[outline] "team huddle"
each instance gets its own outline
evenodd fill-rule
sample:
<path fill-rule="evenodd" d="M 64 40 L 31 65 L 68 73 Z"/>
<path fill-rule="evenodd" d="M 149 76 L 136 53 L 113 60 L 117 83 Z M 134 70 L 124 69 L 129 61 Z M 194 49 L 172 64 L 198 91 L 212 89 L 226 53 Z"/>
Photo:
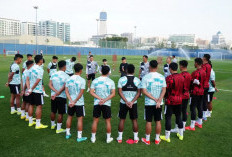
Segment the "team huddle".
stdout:
<path fill-rule="evenodd" d="M 205 54 L 202 58 L 195 58 L 194 65 L 196 69 L 191 75 L 188 71 L 188 62 L 185 60 L 181 60 L 178 65 L 174 55 L 172 61 L 171 57 L 167 57 L 167 64 L 164 65 L 164 76 L 158 72 L 158 63 L 155 59 L 148 62 L 148 56 L 144 55 L 139 71 L 139 78 L 135 77 L 135 65 L 126 63 L 126 58 L 122 56 L 122 62 L 119 68 L 121 76 L 118 82 L 118 93 L 120 97 L 118 117 L 120 118 L 118 128 L 118 133 L 117 142 L 122 144 L 124 125 L 128 111 L 132 122 L 134 138 L 126 143 L 138 143 L 140 140 L 138 134 L 138 121 L 137 101 L 142 95 L 145 95 L 144 109 L 144 118 L 146 121 L 146 137 L 140 139 L 144 143 L 150 146 L 150 136 L 152 129 L 152 121 L 155 121 L 155 144 L 159 144 L 161 140 L 171 142 L 170 137 L 171 132 L 176 133 L 179 140 L 183 140 L 184 136 L 184 130 L 195 131 L 195 126 L 202 129 L 203 121 L 207 121 L 207 117 L 211 117 L 213 95 L 216 90 L 215 75 L 212 66 L 209 54 Z M 84 92 L 86 88 L 86 80 L 81 76 L 83 71 L 83 65 L 79 63 L 74 64 L 76 60 L 75 56 L 70 59 L 58 61 L 58 57 L 53 56 L 51 61 L 46 68 L 49 75 L 49 87 L 51 90 L 51 112 L 50 116 L 51 122 L 51 129 L 56 129 L 57 134 L 66 132 L 66 139 L 71 138 L 70 130 L 72 123 L 72 119 L 75 113 L 77 120 L 77 142 L 87 141 L 87 137 L 82 137 L 83 125 L 83 120 L 85 116 L 85 103 Z M 36 55 L 33 60 L 31 53 L 27 55 L 27 61 L 23 62 L 22 77 L 20 71 L 20 67 L 23 57 L 21 54 L 15 54 L 14 61 L 11 65 L 6 86 L 9 86 L 11 94 L 10 104 L 11 108 L 11 114 L 19 114 L 20 118 L 29 122 L 28 126 L 31 127 L 35 125 L 35 129 L 43 129 L 49 126 L 41 123 L 41 120 L 44 101 L 44 96 L 48 96 L 45 92 L 43 84 L 44 68 L 45 61 L 42 55 Z M 102 115 L 105 121 L 106 129 L 106 143 L 112 142 L 111 131 L 111 100 L 116 94 L 115 82 L 110 78 L 111 70 L 106 59 L 102 59 L 103 63 L 100 67 L 91 53 L 88 54 L 86 68 L 87 90 L 94 98 L 93 111 L 92 134 L 90 139 L 93 144 L 96 140 L 96 135 L 99 119 Z M 164 106 L 165 124 L 165 135 L 161 136 L 162 105 Z M 190 105 L 191 123 L 186 126 L 188 102 Z M 171 122 L 172 114 L 175 114 L 176 122 L 175 128 L 171 130 Z M 67 113 L 68 116 L 66 122 L 66 129 L 62 129 L 63 115 Z M 94 78 L 98 71 L 102 76 Z M 35 118 L 32 117 L 35 109 Z M 182 73 L 178 73 L 178 66 L 181 72 Z M 23 98 L 22 104 L 19 100 Z"/>

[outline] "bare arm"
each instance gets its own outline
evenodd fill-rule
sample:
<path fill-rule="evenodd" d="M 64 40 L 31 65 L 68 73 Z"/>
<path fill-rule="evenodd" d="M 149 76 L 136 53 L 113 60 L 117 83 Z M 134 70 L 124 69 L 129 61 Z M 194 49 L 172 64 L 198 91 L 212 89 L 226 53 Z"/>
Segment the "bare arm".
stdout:
<path fill-rule="evenodd" d="M 158 97 L 158 101 L 156 105 L 156 108 L 160 108 L 161 103 L 165 95 L 166 91 L 166 87 L 164 87 L 163 86 L 162 91 L 159 98 Z"/>
<path fill-rule="evenodd" d="M 131 102 L 132 102 L 133 105 L 135 101 L 139 98 L 141 93 L 141 89 L 139 89 L 138 88 L 137 93 Z"/>
<path fill-rule="evenodd" d="M 12 73 L 9 73 L 8 78 L 7 85 L 12 81 L 14 74 L 14 72 L 10 72 Z"/>
<path fill-rule="evenodd" d="M 50 69 L 48 67 L 47 69 L 48 75 L 50 73 Z"/>
<path fill-rule="evenodd" d="M 102 103 L 99 105 L 102 105 L 107 101 L 111 99 L 115 96 L 115 89 L 113 89 L 112 88 L 111 93 L 107 98 L 103 99 L 103 101 L 99 103 Z"/>
<path fill-rule="evenodd" d="M 120 96 L 127 105 L 128 102 L 124 95 L 123 96 L 122 88 L 118 88 L 118 91 Z"/>
<path fill-rule="evenodd" d="M 95 93 L 93 88 L 90 89 L 90 94 L 95 98 L 100 99 L 98 100 L 102 100 L 102 98 L 100 97 Z"/>
<path fill-rule="evenodd" d="M 49 86 L 51 90 L 52 90 L 57 94 L 60 92 L 56 90 L 53 86 L 52 80 L 49 81 Z"/>
<path fill-rule="evenodd" d="M 26 78 L 26 83 L 27 89 L 30 89 L 30 84 L 29 77 Z"/>
<path fill-rule="evenodd" d="M 140 68 L 139 73 L 139 79 L 142 71 Z"/>
<path fill-rule="evenodd" d="M 84 92 L 84 89 L 81 89 L 80 92 L 77 97 L 74 101 L 75 104 L 82 96 Z"/>
<path fill-rule="evenodd" d="M 158 99 L 155 98 L 148 92 L 147 91 L 144 87 L 142 90 L 142 91 L 144 95 L 145 95 L 149 98 L 155 101 L 156 102 L 158 102 Z"/>
<path fill-rule="evenodd" d="M 70 101 L 69 106 L 69 107 L 73 107 L 75 104 L 72 99 L 70 95 L 67 87 L 65 87 L 65 92 L 68 99 Z"/>

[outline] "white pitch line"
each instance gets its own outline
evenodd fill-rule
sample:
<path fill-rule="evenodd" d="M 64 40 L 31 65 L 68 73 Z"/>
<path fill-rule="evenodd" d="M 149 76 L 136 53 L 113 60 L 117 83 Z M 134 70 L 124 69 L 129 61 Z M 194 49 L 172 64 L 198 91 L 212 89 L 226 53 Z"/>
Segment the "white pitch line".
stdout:
<path fill-rule="evenodd" d="M 220 91 L 232 92 L 232 90 L 230 90 L 218 89 Z"/>

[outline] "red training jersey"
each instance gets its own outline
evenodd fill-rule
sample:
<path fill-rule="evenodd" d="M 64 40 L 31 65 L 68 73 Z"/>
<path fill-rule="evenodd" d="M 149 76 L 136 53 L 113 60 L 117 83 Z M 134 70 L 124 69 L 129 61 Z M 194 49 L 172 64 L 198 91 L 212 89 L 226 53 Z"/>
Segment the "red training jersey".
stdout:
<path fill-rule="evenodd" d="M 184 78 L 181 74 L 175 73 L 176 74 L 169 75 L 166 79 L 167 86 L 166 90 L 167 88 L 166 95 L 166 104 L 169 105 L 178 105 L 182 104 L 182 100 L 184 89 Z"/>
<path fill-rule="evenodd" d="M 190 96 L 189 95 L 191 80 L 191 74 L 189 72 L 185 71 L 180 74 L 184 77 L 184 88 L 183 99 L 189 99 Z"/>
<path fill-rule="evenodd" d="M 211 67 L 209 63 L 204 64 L 202 65 L 202 69 L 204 70 L 206 74 L 206 78 L 204 86 L 204 88 L 209 88 L 209 82 L 211 71 Z"/>
<path fill-rule="evenodd" d="M 201 68 L 199 69 L 198 69 L 193 72 L 192 71 L 191 77 L 192 75 L 191 84 L 191 94 L 194 95 L 204 95 L 204 85 L 206 81 L 205 82 L 206 78 L 206 74 L 205 71 Z M 200 84 L 198 85 L 193 83 L 193 82 L 195 79 L 199 80 Z"/>

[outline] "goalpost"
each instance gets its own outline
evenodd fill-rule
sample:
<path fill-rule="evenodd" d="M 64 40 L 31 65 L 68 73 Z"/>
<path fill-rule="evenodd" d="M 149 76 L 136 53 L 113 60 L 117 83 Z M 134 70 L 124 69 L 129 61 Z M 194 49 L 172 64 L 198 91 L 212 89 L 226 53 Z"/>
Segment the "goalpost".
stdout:
<path fill-rule="evenodd" d="M 14 55 L 18 53 L 17 51 L 6 51 L 6 56 L 9 56 Z"/>
<path fill-rule="evenodd" d="M 206 52 L 198 52 L 198 57 L 201 58 L 202 58 L 204 54 L 209 54 L 211 56 L 211 60 L 223 60 L 223 54 L 220 52 L 210 52 L 212 53 Z"/>

